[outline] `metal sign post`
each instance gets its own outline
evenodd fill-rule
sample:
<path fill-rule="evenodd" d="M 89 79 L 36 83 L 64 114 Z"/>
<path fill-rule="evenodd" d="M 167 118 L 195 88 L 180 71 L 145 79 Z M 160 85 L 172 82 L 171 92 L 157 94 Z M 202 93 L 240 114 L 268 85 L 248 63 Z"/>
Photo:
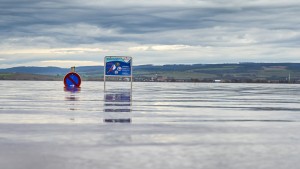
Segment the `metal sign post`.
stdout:
<path fill-rule="evenodd" d="M 133 79 L 132 70 L 132 57 L 124 56 L 106 56 L 104 59 L 104 91 L 106 88 L 106 77 L 119 77 L 130 78 L 131 84 L 131 90 L 132 88 L 132 83 Z"/>

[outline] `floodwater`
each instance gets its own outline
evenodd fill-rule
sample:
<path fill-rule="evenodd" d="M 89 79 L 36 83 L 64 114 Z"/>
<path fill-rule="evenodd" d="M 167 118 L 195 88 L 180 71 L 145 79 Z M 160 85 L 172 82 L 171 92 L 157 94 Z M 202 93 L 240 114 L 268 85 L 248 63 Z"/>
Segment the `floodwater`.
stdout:
<path fill-rule="evenodd" d="M 106 88 L 104 92 L 103 82 L 83 82 L 80 90 L 76 91 L 64 90 L 62 82 L 10 81 L 0 81 L 0 168 L 7 169 L 95 169 L 103 168 L 108 169 L 199 169 L 295 169 L 299 167 L 300 149 L 300 85 L 284 84 L 240 84 L 194 83 L 133 83 L 132 91 L 129 83 L 110 82 L 106 84 Z"/>

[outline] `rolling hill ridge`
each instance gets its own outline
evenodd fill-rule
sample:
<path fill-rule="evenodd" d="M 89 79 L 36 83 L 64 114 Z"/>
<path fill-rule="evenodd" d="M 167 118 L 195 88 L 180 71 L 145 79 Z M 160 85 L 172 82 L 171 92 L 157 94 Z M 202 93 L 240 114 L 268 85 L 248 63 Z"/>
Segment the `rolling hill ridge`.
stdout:
<path fill-rule="evenodd" d="M 162 81 L 207 82 L 219 81 L 224 82 L 283 82 L 298 82 L 300 79 L 300 63 L 236 63 L 231 64 L 200 64 L 186 65 L 182 64 L 172 65 L 141 65 L 133 67 L 134 81 Z M 60 79 L 71 70 L 67 68 L 51 67 L 12 67 L 14 68 L 0 69 L 0 79 L 4 80 L 8 80 L 9 75 L 19 74 L 27 75 L 39 75 L 52 77 L 54 79 Z M 86 80 L 101 80 L 103 77 L 103 66 L 83 66 L 81 67 L 76 67 L 76 71 Z M 35 80 L 30 78 L 27 80 Z M 9 80 L 15 80 L 13 78 Z"/>

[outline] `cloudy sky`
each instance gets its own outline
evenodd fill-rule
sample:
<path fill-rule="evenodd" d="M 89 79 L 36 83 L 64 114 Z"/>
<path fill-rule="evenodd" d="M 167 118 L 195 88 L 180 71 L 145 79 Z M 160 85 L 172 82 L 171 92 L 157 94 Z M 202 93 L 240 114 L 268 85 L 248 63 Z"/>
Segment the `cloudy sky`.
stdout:
<path fill-rule="evenodd" d="M 165 64 L 228 63 L 249 62 L 300 62 L 300 0 L 294 0 L 164 0 L 128 0 L 124 1 L 116 0 L 54 0 L 50 1 L 32 0 L 0 0 L 0 68 L 4 68 L 16 66 L 59 66 L 64 67 L 88 65 L 103 65 L 103 58 L 108 55 L 133 56 L 135 65 L 148 64 L 160 65 Z"/>

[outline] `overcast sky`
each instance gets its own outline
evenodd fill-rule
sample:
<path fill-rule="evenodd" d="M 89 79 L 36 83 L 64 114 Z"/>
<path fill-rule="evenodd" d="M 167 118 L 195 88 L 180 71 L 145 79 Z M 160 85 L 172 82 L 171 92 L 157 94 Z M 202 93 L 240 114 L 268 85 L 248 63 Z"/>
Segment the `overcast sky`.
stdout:
<path fill-rule="evenodd" d="M 4 68 L 16 66 L 57 66 L 64 67 L 90 65 L 103 65 L 103 56 L 132 56 L 135 65 L 148 64 L 183 64 L 216 63 L 261 62 L 300 62 L 300 0 L 165 0 L 129 0 L 125 1 L 115 0 L 54 0 L 50 1 L 30 0 L 0 0 L 0 68 Z"/>

